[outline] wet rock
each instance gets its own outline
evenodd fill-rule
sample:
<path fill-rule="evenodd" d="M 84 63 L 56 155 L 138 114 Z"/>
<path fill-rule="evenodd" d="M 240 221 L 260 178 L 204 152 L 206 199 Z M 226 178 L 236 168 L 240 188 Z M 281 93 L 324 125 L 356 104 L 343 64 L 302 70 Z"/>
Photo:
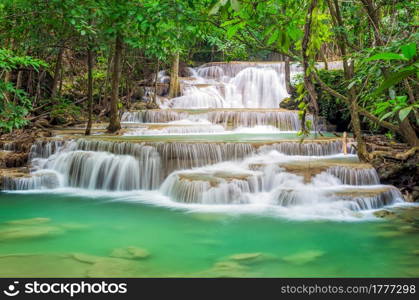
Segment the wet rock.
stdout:
<path fill-rule="evenodd" d="M 381 210 L 377 211 L 373 213 L 374 215 L 375 216 L 379 218 L 393 218 L 397 215 L 393 212 L 388 210 Z"/>
<path fill-rule="evenodd" d="M 140 248 L 132 246 L 128 246 L 130 247 L 122 248 L 117 248 L 112 251 L 110 255 L 112 257 L 128 259 L 144 259 L 149 257 L 150 253 L 145 249 Z"/>
<path fill-rule="evenodd" d="M 0 167 L 5 168 L 13 168 L 25 166 L 28 160 L 28 153 L 5 152 L 3 150 L 0 156 Z"/>
<path fill-rule="evenodd" d="M 408 201 L 419 201 L 419 188 L 416 183 L 419 182 L 419 173 L 418 169 L 419 163 L 419 147 L 409 149 L 409 147 L 405 144 L 396 143 L 389 141 L 384 137 L 378 136 L 372 136 L 367 139 L 375 138 L 376 139 L 380 137 L 379 141 L 372 141 L 367 140 L 367 146 L 370 152 L 382 153 L 382 155 L 377 155 L 369 162 L 375 167 L 380 178 L 381 183 L 394 185 L 402 191 Z"/>
<path fill-rule="evenodd" d="M 306 264 L 312 262 L 316 260 L 324 255 L 324 251 L 314 250 L 308 250 L 310 251 L 306 251 L 298 253 L 283 257 L 283 260 L 289 263 L 300 265 Z"/>
<path fill-rule="evenodd" d="M 47 223 L 51 221 L 49 218 L 37 217 L 36 218 L 24 219 L 18 220 L 14 220 L 5 222 L 5 224 L 12 225 L 35 225 Z"/>

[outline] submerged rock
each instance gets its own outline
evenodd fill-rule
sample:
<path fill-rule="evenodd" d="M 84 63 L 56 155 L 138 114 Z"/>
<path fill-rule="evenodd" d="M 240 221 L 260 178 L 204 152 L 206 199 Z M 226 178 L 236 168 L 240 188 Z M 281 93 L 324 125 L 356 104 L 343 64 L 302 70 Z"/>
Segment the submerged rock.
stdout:
<path fill-rule="evenodd" d="M 247 271 L 249 271 L 247 267 L 237 262 L 233 261 L 219 261 L 214 264 L 213 267 L 208 270 L 202 272 L 202 273 L 198 274 L 199 278 L 200 276 L 209 277 L 242 277 L 249 276 Z"/>
<path fill-rule="evenodd" d="M 300 265 L 312 262 L 313 261 L 324 255 L 324 252 L 319 250 L 308 250 L 310 251 L 306 251 L 298 253 L 283 257 L 283 260 L 289 263 Z"/>
<path fill-rule="evenodd" d="M 13 277 L 22 277 L 26 276 L 35 277 L 138 277 L 144 274 L 140 264 L 131 260 L 122 259 L 97 256 L 84 253 L 56 254 L 22 254 L 4 255 L 0 256 L 0 268 L 2 276 Z"/>
<path fill-rule="evenodd" d="M 88 265 L 82 262 L 74 260 L 74 259 L 67 255 L 55 254 L 16 254 L 14 255 L 6 255 L 0 256 L 0 264 L 1 276 L 6 277 L 85 277 Z"/>
<path fill-rule="evenodd" d="M 96 261 L 92 266 L 88 268 L 87 273 L 87 277 L 137 277 L 144 273 L 141 269 L 141 267 L 138 262 L 135 262 L 131 260 L 118 258 L 101 258 Z"/>
<path fill-rule="evenodd" d="M 385 232 L 380 232 L 376 233 L 376 236 L 381 237 L 389 238 L 396 237 L 403 235 L 403 232 L 397 231 L 383 231 Z"/>
<path fill-rule="evenodd" d="M 266 254 L 264 253 L 258 252 L 256 253 L 242 253 L 231 255 L 229 258 L 230 260 L 235 261 L 246 264 L 263 262 L 271 260 L 275 258 L 273 255 Z"/>
<path fill-rule="evenodd" d="M 58 227 L 50 226 L 35 226 L 33 227 L 26 226 L 22 227 L 14 227 L 6 229 L 0 231 L 0 242 L 12 240 L 29 239 L 58 236 L 64 233 L 64 231 Z"/>
<path fill-rule="evenodd" d="M 5 224 L 12 225 L 35 225 L 47 223 L 51 221 L 49 218 L 37 217 L 36 218 L 24 219 L 18 220 L 14 220 L 5 222 Z"/>
<path fill-rule="evenodd" d="M 128 259 L 142 259 L 147 258 L 151 255 L 150 254 L 148 250 L 132 246 L 128 246 L 130 247 L 122 248 L 117 248 L 112 251 L 110 255 L 112 257 Z"/>
<path fill-rule="evenodd" d="M 72 253 L 74 254 L 70 254 L 69 256 L 76 260 L 80 262 L 91 264 L 93 264 L 99 262 L 104 257 L 96 256 L 92 255 L 83 253 Z"/>

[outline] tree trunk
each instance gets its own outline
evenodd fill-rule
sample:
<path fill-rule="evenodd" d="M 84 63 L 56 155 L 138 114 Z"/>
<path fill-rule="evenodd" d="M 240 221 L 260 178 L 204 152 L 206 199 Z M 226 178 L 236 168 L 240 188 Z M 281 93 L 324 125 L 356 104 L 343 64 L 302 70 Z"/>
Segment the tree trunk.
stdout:
<path fill-rule="evenodd" d="M 308 9 L 308 10 L 304 27 L 304 36 L 302 42 L 302 53 L 304 73 L 304 85 L 309 95 L 311 105 L 314 109 L 314 127 L 316 127 L 316 123 L 319 110 L 317 102 L 317 94 L 314 85 L 312 76 L 309 71 L 309 57 L 307 53 L 308 48 L 310 40 L 311 30 L 313 11 L 317 4 L 318 0 L 312 0 Z M 305 128 L 305 124 L 303 124 L 303 129 Z"/>
<path fill-rule="evenodd" d="M 376 46 L 382 46 L 385 44 L 380 32 L 380 20 L 379 11 L 373 0 L 361 0 L 362 3 L 368 15 L 368 20 L 372 26 L 373 28 L 374 35 L 375 41 Z"/>
<path fill-rule="evenodd" d="M 107 127 L 108 132 L 113 133 L 121 129 L 119 117 L 118 103 L 119 97 L 119 89 L 121 66 L 121 59 L 123 47 L 123 42 L 121 34 L 117 33 L 115 41 L 115 50 L 114 55 L 112 80 L 111 89 L 110 114 L 110 122 L 108 128 Z"/>
<path fill-rule="evenodd" d="M 56 97 L 58 88 L 58 84 L 61 73 L 62 62 L 63 58 L 64 50 L 64 43 L 59 49 L 59 51 L 57 55 L 57 58 L 54 71 L 54 75 L 52 84 L 51 93 L 51 98 L 52 98 Z"/>
<path fill-rule="evenodd" d="M 3 80 L 6 85 L 11 79 L 11 71 L 6 70 L 4 75 L 4 79 Z M 14 39 L 9 40 L 11 41 L 6 41 L 6 46 L 8 43 L 11 51 L 15 50 L 14 49 L 15 41 Z M 11 97 L 9 93 L 7 92 L 3 92 L 4 98 L 6 103 L 10 101 Z M 7 49 L 7 46 L 6 47 Z"/>
<path fill-rule="evenodd" d="M 90 43 L 87 50 L 87 57 L 88 77 L 88 87 L 87 91 L 88 109 L 88 121 L 85 132 L 85 135 L 90 135 L 91 133 L 92 122 L 93 108 L 93 77 L 92 73 L 93 69 L 93 53 L 92 48 Z"/>
<path fill-rule="evenodd" d="M 107 64 L 107 69 L 105 81 L 100 90 L 99 97 L 99 104 L 101 107 L 103 103 L 103 99 L 106 103 L 108 96 L 108 84 L 110 76 L 112 63 L 113 62 L 112 47 L 111 45 L 109 52 Z M 102 92 L 104 88 L 104 95 L 102 99 L 102 93 Z"/>
<path fill-rule="evenodd" d="M 291 79 L 290 62 L 290 58 L 289 56 L 285 56 L 284 59 L 284 65 L 285 77 L 285 81 L 287 93 L 291 95 L 293 92 L 293 88 L 291 84 Z"/>
<path fill-rule="evenodd" d="M 173 57 L 171 72 L 170 84 L 169 91 L 169 98 L 173 98 L 177 96 L 178 96 L 179 90 L 179 53 L 175 53 Z"/>
<path fill-rule="evenodd" d="M 356 87 L 352 86 L 348 93 L 348 100 L 352 126 L 353 131 L 357 144 L 357 152 L 358 156 L 361 161 L 366 161 L 368 157 L 366 146 L 365 142 L 362 135 L 360 118 L 359 117 L 359 112 L 355 88 Z M 353 76 L 353 65 L 351 66 L 348 62 L 346 55 L 347 55 L 346 48 L 346 37 L 342 31 L 340 31 L 336 34 L 338 39 L 336 41 L 340 49 L 342 56 L 345 80 L 350 81 Z M 341 16 L 339 7 L 338 0 L 327 0 L 331 16 L 335 27 L 344 28 L 344 24 Z"/>
<path fill-rule="evenodd" d="M 320 54 L 322 61 L 323 59 L 324 65 L 324 69 L 326 70 L 330 69 L 328 68 L 328 64 L 325 52 L 326 52 L 325 49 L 325 44 L 323 45 L 322 46 L 320 50 Z"/>
<path fill-rule="evenodd" d="M 414 129 L 411 124 L 407 116 L 400 124 L 400 132 L 403 137 L 409 145 L 413 147 L 418 146 L 419 146 L 419 140 Z"/>
<path fill-rule="evenodd" d="M 157 104 L 158 85 L 158 74 L 160 66 L 159 67 L 160 63 L 160 59 L 157 60 L 157 61 L 155 73 L 155 80 L 154 85 L 155 83 L 154 90 L 154 98 L 153 100 L 154 104 Z"/>
<path fill-rule="evenodd" d="M 20 89 L 22 85 L 22 80 L 23 72 L 20 70 L 19 69 L 17 76 L 15 88 L 18 89 Z M 18 98 L 17 94 L 15 94 L 13 100 L 14 103 L 16 104 L 18 102 Z"/>

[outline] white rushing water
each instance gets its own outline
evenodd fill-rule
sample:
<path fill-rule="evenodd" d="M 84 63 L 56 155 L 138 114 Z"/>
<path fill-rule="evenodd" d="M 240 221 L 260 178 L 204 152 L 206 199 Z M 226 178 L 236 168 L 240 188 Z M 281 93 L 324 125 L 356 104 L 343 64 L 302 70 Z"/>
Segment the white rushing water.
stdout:
<path fill-rule="evenodd" d="M 390 186 L 379 185 L 375 169 L 357 163 L 356 156 L 339 154 L 318 156 L 302 155 L 288 155 L 275 150 L 273 145 L 256 148 L 232 148 L 234 143 L 224 149 L 220 148 L 211 155 L 210 148 L 199 148 L 203 145 L 214 146 L 218 144 L 201 144 L 197 143 L 172 145 L 168 143 L 137 144 L 137 143 L 79 140 L 77 141 L 39 143 L 34 145 L 31 155 L 33 164 L 39 170 L 32 172 L 32 176 L 5 181 L 9 189 L 21 190 L 30 189 L 50 189 L 63 192 L 89 190 L 97 196 L 104 195 L 99 191 L 111 191 L 107 196 L 126 201 L 135 201 L 136 194 L 139 201 L 161 205 L 193 210 L 226 211 L 233 209 L 237 212 L 275 214 L 296 218 L 313 218 L 352 219 L 361 217 L 360 213 L 402 202 L 402 196 L 398 190 Z M 145 190 L 152 190 L 151 199 L 142 199 Z M 319 145 L 327 152 L 330 145 L 321 142 Z M 43 158 L 48 150 L 51 156 Z M 42 146 L 45 151 L 39 151 Z"/>
<path fill-rule="evenodd" d="M 172 99 L 168 105 L 169 107 L 177 109 L 217 108 L 279 108 L 281 101 L 290 95 L 286 92 L 285 81 L 282 74 L 273 66 L 262 64 L 254 64 L 251 66 L 244 68 L 236 74 L 225 72 L 223 68 L 226 65 L 214 66 L 206 66 L 200 67 L 195 70 L 191 68 L 191 76 L 186 80 L 181 80 L 181 88 L 182 96 Z"/>

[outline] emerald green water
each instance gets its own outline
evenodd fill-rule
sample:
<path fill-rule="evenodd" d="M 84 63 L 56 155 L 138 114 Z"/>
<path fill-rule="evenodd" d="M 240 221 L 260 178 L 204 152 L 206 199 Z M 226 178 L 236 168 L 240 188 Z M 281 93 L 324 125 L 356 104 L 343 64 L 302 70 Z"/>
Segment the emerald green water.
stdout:
<path fill-rule="evenodd" d="M 328 221 L 295 221 L 259 215 L 233 215 L 225 213 L 194 213 L 137 203 L 118 202 L 111 198 L 92 198 L 62 194 L 36 194 L 0 193 L 0 276 L 93 276 L 155 276 L 159 277 L 180 276 L 301 277 L 334 276 L 419 276 L 419 262 L 418 215 L 409 216 L 408 220 L 344 222 Z M 150 253 L 149 257 L 141 259 L 109 258 L 114 248 L 124 248 L 129 246 L 145 249 Z M 21 221 L 13 224 L 8 221 L 47 217 L 28 225 Z M 242 253 L 254 253 L 245 257 L 230 257 Z M 74 255 L 79 252 L 88 256 Z"/>

